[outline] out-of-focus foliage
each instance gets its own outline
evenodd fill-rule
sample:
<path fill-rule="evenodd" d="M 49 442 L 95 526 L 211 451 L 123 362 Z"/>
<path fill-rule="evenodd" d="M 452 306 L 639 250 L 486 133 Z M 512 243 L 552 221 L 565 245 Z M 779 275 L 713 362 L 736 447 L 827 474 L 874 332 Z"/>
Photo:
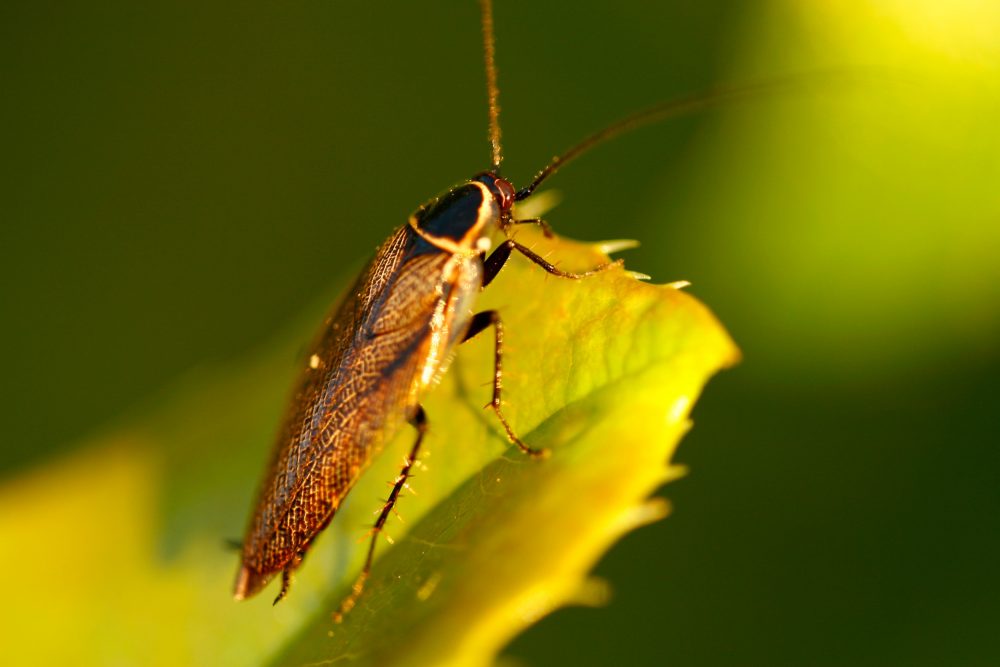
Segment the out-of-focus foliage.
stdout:
<path fill-rule="evenodd" d="M 796 339 L 797 354 L 769 356 L 768 373 L 804 371 L 838 379 L 884 377 L 927 362 L 993 349 L 1000 335 L 1000 191 L 996 187 L 1000 173 L 1000 9 L 994 2 L 830 3 L 805 8 L 774 4 L 747 25 L 747 58 L 731 68 L 737 81 L 787 69 L 842 68 L 868 80 L 795 100 L 786 97 L 769 104 L 763 112 L 728 116 L 705 131 L 699 151 L 680 173 L 663 178 L 664 199 L 652 205 L 655 218 L 689 222 L 666 227 L 660 241 L 689 249 L 711 265 L 701 269 L 715 282 L 728 281 L 725 301 L 772 341 L 759 341 L 769 348 L 786 339 Z M 705 225 L 727 235 L 725 244 L 702 232 Z M 769 301 L 763 308 L 754 294 L 766 294 Z"/>
<path fill-rule="evenodd" d="M 720 83 L 841 66 L 871 72 L 871 84 L 751 101 L 624 137 L 575 163 L 550 182 L 564 198 L 549 220 L 575 238 L 638 238 L 628 262 L 662 281 L 688 279 L 740 342 L 745 362 L 714 382 L 677 457 L 692 473 L 668 487 L 675 515 L 622 541 L 596 569 L 615 585 L 607 608 L 559 611 L 524 633 L 506 652 L 531 664 L 616 664 L 626 655 L 634 665 L 924 665 L 996 663 L 1000 545 L 997 420 L 1000 409 L 1000 200 L 1000 16 L 990 0 L 864 0 L 842 3 L 730 0 L 562 4 L 496 0 L 506 175 L 521 184 L 555 152 L 632 109 Z M 319 3 L 230 6 L 165 2 L 43 3 L 15 0 L 0 7 L 3 150 L 0 166 L 0 343 L 4 356 L 2 460 L 5 515 L 26 515 L 24 505 L 8 500 L 56 460 L 72 509 L 55 499 L 36 507 L 53 545 L 0 534 L 0 549 L 17 563 L 12 580 L 30 573 L 85 592 L 93 614 L 79 618 L 60 602 L 18 590 L 4 615 L 54 619 L 39 642 L 61 637 L 125 645 L 153 632 L 141 591 L 91 574 L 93 561 L 152 579 L 159 568 L 218 563 L 205 578 L 205 616 L 178 620 L 173 637 L 198 660 L 249 661 L 284 638 L 251 631 L 231 656 L 209 656 L 194 649 L 234 607 L 226 597 L 232 561 L 192 533 L 237 536 L 283 401 L 297 349 L 274 350 L 269 368 L 247 369 L 242 360 L 281 329 L 287 342 L 310 328 L 292 321 L 430 194 L 483 168 L 488 162 L 476 7 L 474 2 Z M 122 455 L 93 486 L 94 463 L 70 447 L 120 414 L 210 411 L 191 386 L 208 390 L 202 368 L 220 365 L 241 370 L 211 391 L 239 394 L 266 376 L 280 379 L 251 393 L 253 424 L 238 401 L 213 432 L 164 420 L 150 427 L 183 450 Z M 318 573 L 338 578 L 333 563 L 313 554 L 288 603 L 260 613 L 291 629 L 320 605 Z M 70 509 L 107 518 L 63 570 L 44 566 L 66 528 L 86 521 Z M 102 605 L 135 609 L 122 628 L 99 623 Z M 133 557 L 126 547 L 143 539 L 155 550 Z M 230 456 L 201 463 L 198 454 L 216 448 Z M 157 578 L 165 595 L 190 595 Z"/>

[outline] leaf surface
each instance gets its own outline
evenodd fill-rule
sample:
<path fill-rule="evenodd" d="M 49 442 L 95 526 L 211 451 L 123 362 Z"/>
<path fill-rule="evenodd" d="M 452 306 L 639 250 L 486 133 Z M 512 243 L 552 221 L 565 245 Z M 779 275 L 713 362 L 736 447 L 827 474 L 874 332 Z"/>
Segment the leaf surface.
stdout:
<path fill-rule="evenodd" d="M 736 347 L 711 313 L 692 296 L 671 287 L 645 284 L 619 268 L 579 282 L 555 278 L 516 255 L 476 305 L 501 311 L 505 334 L 505 412 L 516 431 L 532 446 L 552 449 L 550 459 L 530 460 L 509 444 L 492 412 L 482 409 L 489 399 L 494 349 L 490 330 L 461 348 L 448 375 L 424 400 L 430 426 L 424 457 L 408 494 L 397 505 L 402 520 L 390 519 L 376 562 L 366 593 L 340 626 L 329 618 L 360 568 L 367 531 L 414 436 L 405 429 L 377 459 L 306 558 L 285 601 L 272 608 L 275 583 L 254 600 L 237 604 L 230 597 L 238 556 L 221 548 L 223 538 L 240 536 L 295 369 L 294 357 L 318 316 L 242 364 L 191 374 L 109 433 L 84 444 L 75 454 L 0 485 L 0 568 L 15 573 L 13 599 L 0 621 L 15 639 L 4 648 L 11 664 L 139 662 L 143 664 L 259 664 L 270 656 L 277 665 L 347 662 L 358 665 L 490 665 L 498 651 L 520 630 L 562 604 L 600 602 L 604 588 L 586 577 L 593 564 L 624 532 L 666 514 L 665 502 L 648 498 L 660 485 L 681 472 L 668 463 L 688 424 L 688 413 L 709 376 L 738 359 Z M 552 239 L 523 229 L 518 238 L 566 270 L 587 269 L 608 259 L 596 246 Z"/>
<path fill-rule="evenodd" d="M 672 287 L 645 284 L 619 268 L 578 282 L 554 277 L 516 256 L 484 294 L 480 305 L 498 309 L 505 321 L 505 412 L 526 443 L 553 451 L 549 460 L 531 460 L 509 445 L 491 412 L 486 411 L 492 365 L 492 338 L 487 331 L 461 353 L 450 375 L 425 403 L 432 429 L 430 469 L 413 482 L 419 496 L 400 501 L 404 519 L 419 519 L 377 563 L 359 606 L 338 626 L 321 612 L 275 662 L 284 666 L 342 660 L 364 665 L 489 665 L 499 650 L 520 630 L 562 604 L 599 602 L 602 586 L 586 577 L 593 564 L 625 531 L 665 515 L 666 503 L 648 496 L 680 471 L 668 462 L 688 423 L 688 412 L 710 374 L 736 360 L 738 352 L 712 315 L 692 297 Z M 536 234 L 522 234 L 537 252 L 560 261 L 561 269 L 582 270 L 608 261 L 598 248 L 563 240 L 555 242 Z M 321 607 L 335 609 L 346 588 L 334 588 Z M 446 466 L 453 489 L 427 481 Z M 424 484 L 432 484 L 433 501 L 414 507 L 424 493 Z M 403 435 L 404 447 L 413 435 Z"/>

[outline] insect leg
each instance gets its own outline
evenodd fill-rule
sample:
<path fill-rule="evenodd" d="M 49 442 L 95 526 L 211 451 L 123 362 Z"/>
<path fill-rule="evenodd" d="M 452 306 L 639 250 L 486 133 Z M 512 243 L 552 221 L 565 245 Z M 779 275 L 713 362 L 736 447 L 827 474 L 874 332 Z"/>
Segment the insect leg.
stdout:
<path fill-rule="evenodd" d="M 550 238 L 554 238 L 554 233 L 551 225 L 541 218 L 525 218 L 527 219 L 511 220 L 508 224 L 512 225 L 533 224 L 538 226 L 542 231 L 545 237 Z"/>
<path fill-rule="evenodd" d="M 513 250 L 518 252 L 550 274 L 569 279 L 579 279 L 591 276 L 611 268 L 624 265 L 622 260 L 616 260 L 599 265 L 592 269 L 582 272 L 564 272 L 525 246 L 511 239 L 507 239 L 496 248 L 484 262 L 484 270 L 483 287 L 487 286 L 495 277 L 506 262 Z"/>
<path fill-rule="evenodd" d="M 272 604 L 275 605 L 283 599 L 287 594 L 291 584 L 292 572 L 301 564 L 305 551 L 300 551 L 286 566 L 282 572 L 282 584 L 279 592 Z"/>
<path fill-rule="evenodd" d="M 292 568 L 287 568 L 282 571 L 282 583 L 281 588 L 278 594 L 275 598 L 272 604 L 275 605 L 286 596 L 291 584 L 291 576 Z"/>
<path fill-rule="evenodd" d="M 494 376 L 492 400 L 484 407 L 491 407 L 504 428 L 510 441 L 518 446 L 521 451 L 533 457 L 544 457 L 548 455 L 548 450 L 532 448 L 525 444 L 514 432 L 502 412 L 502 366 L 503 344 L 503 327 L 501 319 L 497 311 L 491 310 L 478 313 L 473 316 L 468 330 L 462 342 L 472 338 L 488 327 L 492 325 L 495 333 Z"/>
<path fill-rule="evenodd" d="M 400 473 L 393 482 L 393 487 L 372 529 L 371 540 L 364 565 L 349 594 L 342 602 L 339 608 L 333 615 L 334 623 L 340 623 L 345 615 L 354 607 L 363 590 L 370 573 L 373 562 L 375 547 L 380 533 L 403 489 L 417 460 L 420 448 L 428 426 L 426 416 L 422 407 L 417 405 L 407 419 L 417 430 L 417 437 L 407 457 Z"/>
<path fill-rule="evenodd" d="M 511 249 L 504 242 L 483 261 L 483 287 L 488 286 L 499 273 L 509 258 L 511 253 Z M 474 319 L 465 340 L 466 340 L 477 333 L 490 324 L 483 325 L 473 333 L 476 320 Z"/>
<path fill-rule="evenodd" d="M 591 276 L 613 267 L 620 266 L 624 264 L 623 260 L 616 260 L 601 264 L 592 269 L 582 272 L 566 272 L 559 269 L 525 246 L 509 238 L 504 244 L 516 250 L 528 259 L 542 268 L 550 274 L 565 278 L 578 279 Z"/>

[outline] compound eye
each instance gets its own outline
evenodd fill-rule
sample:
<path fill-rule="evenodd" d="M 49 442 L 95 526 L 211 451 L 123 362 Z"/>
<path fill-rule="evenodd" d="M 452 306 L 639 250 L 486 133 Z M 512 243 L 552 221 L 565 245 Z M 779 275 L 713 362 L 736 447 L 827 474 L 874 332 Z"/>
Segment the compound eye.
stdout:
<path fill-rule="evenodd" d="M 511 183 L 504 179 L 497 177 L 494 182 L 498 192 L 497 199 L 498 204 L 503 212 L 509 211 L 514 204 L 515 189 Z"/>
<path fill-rule="evenodd" d="M 472 179 L 487 186 L 496 201 L 501 213 L 506 213 L 510 211 L 514 203 L 516 191 L 513 185 L 508 181 L 491 172 L 482 172 Z"/>

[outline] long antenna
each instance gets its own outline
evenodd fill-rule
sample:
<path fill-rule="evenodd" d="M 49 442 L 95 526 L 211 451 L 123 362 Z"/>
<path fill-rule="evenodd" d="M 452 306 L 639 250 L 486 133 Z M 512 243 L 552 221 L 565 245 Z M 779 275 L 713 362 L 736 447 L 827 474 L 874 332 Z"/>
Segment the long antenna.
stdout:
<path fill-rule="evenodd" d="M 850 74 L 842 70 L 822 72 L 808 72 L 755 82 L 741 86 L 713 89 L 692 95 L 662 102 L 634 113 L 589 136 L 560 155 L 553 158 L 534 178 L 531 183 L 516 193 L 514 201 L 520 201 L 528 197 L 543 182 L 558 171 L 561 167 L 593 148 L 617 136 L 650 124 L 678 117 L 723 103 L 755 97 L 761 94 L 795 90 L 806 84 L 815 84 L 831 75 Z"/>
<path fill-rule="evenodd" d="M 497 83 L 497 72 L 495 62 L 495 44 L 493 20 L 492 0 L 480 0 L 485 65 L 487 84 L 489 120 L 489 137 L 492 149 L 492 172 L 498 175 L 502 161 L 501 134 L 499 122 L 499 91 Z"/>

